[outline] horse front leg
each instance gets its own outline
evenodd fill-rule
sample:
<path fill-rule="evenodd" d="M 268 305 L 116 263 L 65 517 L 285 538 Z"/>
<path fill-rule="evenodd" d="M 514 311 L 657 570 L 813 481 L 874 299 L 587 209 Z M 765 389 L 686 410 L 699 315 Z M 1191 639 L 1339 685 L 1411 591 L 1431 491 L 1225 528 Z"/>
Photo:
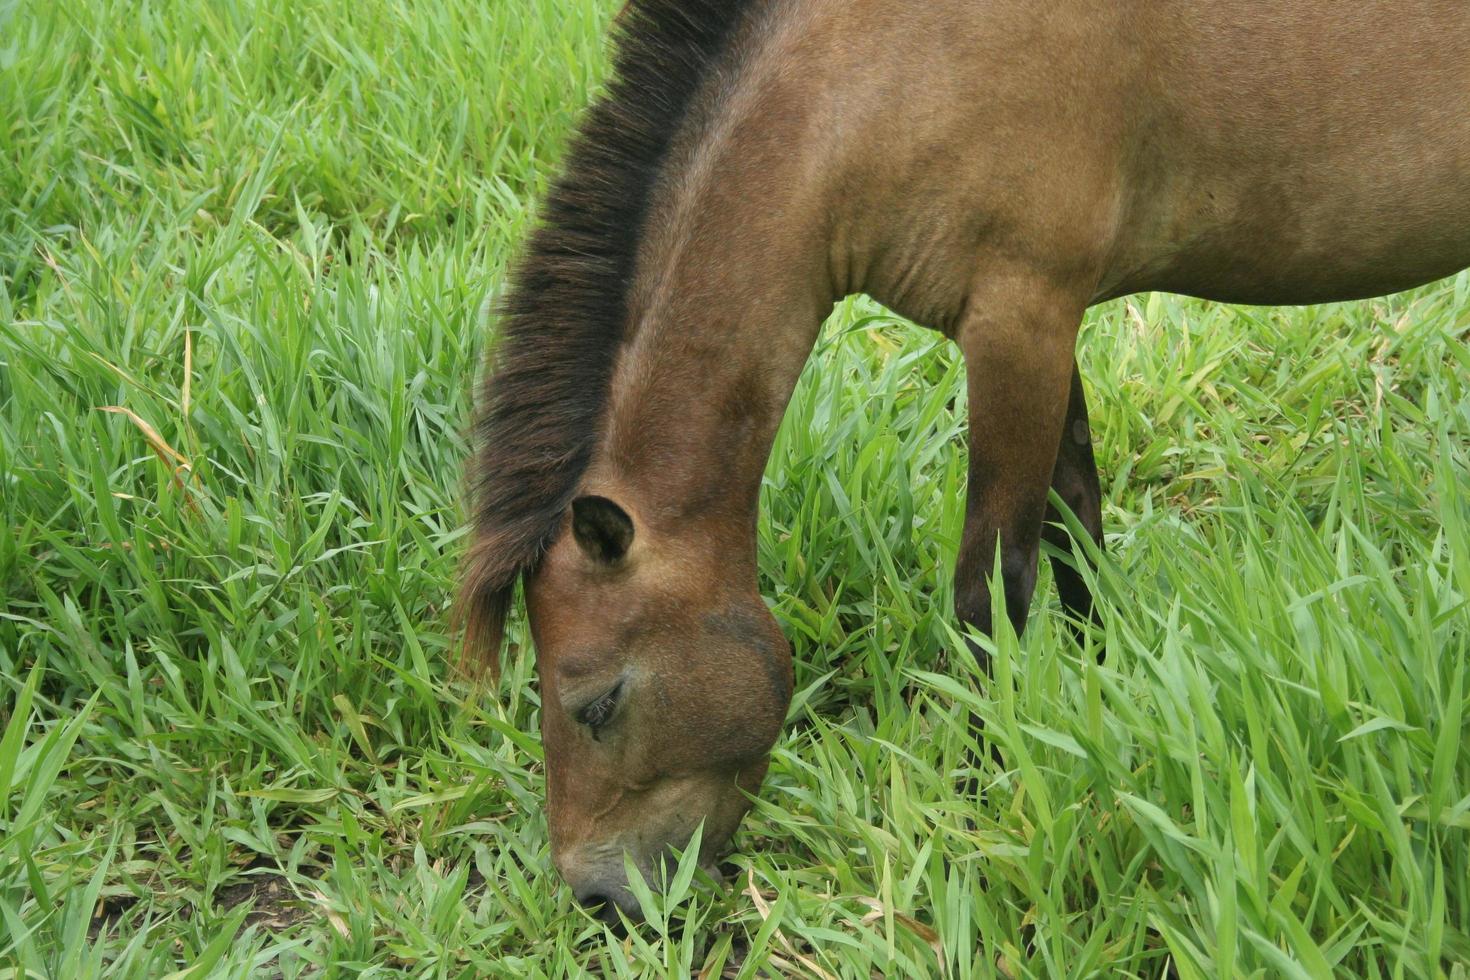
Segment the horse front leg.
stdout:
<path fill-rule="evenodd" d="M 1045 278 L 1025 273 L 991 277 L 973 298 L 955 336 L 966 360 L 969 403 L 969 484 L 965 522 L 956 564 L 955 607 L 959 619 L 987 634 L 991 631 L 993 600 L 989 580 L 999 548 L 999 565 L 1007 615 L 1018 634 L 1024 628 L 1036 580 L 1043 525 L 1069 407 L 1075 338 L 1086 300 Z"/>
<path fill-rule="evenodd" d="M 1100 553 L 1104 546 L 1100 483 L 1094 455 L 1088 412 L 1080 372 L 1074 362 L 1067 409 L 1050 485 L 1063 503 L 1069 508 L 1092 538 Z M 1052 567 L 1063 609 L 1080 624 L 1098 621 L 1093 597 L 1082 574 L 1071 562 L 1071 537 L 1057 508 L 1048 504 L 1041 537 L 1062 553 L 1052 556 Z"/>

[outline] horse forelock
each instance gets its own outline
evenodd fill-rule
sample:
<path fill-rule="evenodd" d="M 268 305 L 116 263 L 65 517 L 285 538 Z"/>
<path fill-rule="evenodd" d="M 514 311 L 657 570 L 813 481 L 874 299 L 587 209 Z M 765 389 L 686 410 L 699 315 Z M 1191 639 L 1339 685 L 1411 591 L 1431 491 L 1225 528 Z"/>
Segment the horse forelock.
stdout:
<path fill-rule="evenodd" d="M 481 395 L 469 481 L 473 540 L 463 563 L 456 615 L 463 665 L 498 676 L 499 652 L 516 582 L 535 566 L 556 535 L 593 454 L 606 410 L 613 367 L 624 340 L 629 295 L 653 186 L 700 83 L 756 0 L 633 0 L 615 22 L 613 72 L 606 89 L 587 111 L 544 203 L 537 228 L 511 274 L 510 287 L 498 308 L 499 329 Z"/>

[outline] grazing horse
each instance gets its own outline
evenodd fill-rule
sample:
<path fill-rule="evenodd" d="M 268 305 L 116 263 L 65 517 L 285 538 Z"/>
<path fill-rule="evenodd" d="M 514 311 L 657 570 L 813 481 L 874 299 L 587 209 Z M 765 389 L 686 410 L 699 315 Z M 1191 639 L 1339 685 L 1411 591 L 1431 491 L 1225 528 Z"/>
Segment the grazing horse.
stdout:
<path fill-rule="evenodd" d="M 967 361 L 970 446 L 967 512 L 955 570 L 956 616 L 983 631 L 993 626 L 989 572 L 998 560 L 1007 615 L 1022 629 L 1036 580 L 1040 539 L 1067 540 L 1047 511 L 1051 487 L 1101 544 L 1099 488 L 1073 343 L 1089 305 L 1146 289 L 1257 304 L 1303 303 L 1380 295 L 1442 277 L 1470 264 L 1470 3 L 1453 0 L 634 0 L 618 23 L 613 79 L 587 114 L 511 282 L 481 404 L 472 474 L 473 526 L 460 595 L 466 648 L 494 662 L 517 581 L 523 581 L 539 679 L 553 860 L 581 902 L 634 913 L 623 854 L 647 875 L 703 821 L 703 860 L 725 846 L 760 783 L 792 693 L 791 651 L 758 592 L 755 541 L 759 484 L 775 432 L 825 316 L 837 299 L 860 291 L 954 340 Z M 1085 619 L 1093 602 L 1075 569 L 1058 567 L 1059 594 L 1070 613 Z"/>

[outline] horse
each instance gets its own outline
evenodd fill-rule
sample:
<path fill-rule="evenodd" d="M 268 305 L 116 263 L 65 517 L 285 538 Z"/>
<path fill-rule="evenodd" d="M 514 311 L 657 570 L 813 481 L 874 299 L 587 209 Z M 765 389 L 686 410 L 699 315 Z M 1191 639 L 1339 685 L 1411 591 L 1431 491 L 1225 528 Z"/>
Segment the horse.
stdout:
<path fill-rule="evenodd" d="M 1088 306 L 1141 291 L 1169 291 L 1228 303 L 1297 304 L 1378 296 L 1439 278 L 1470 265 L 1470 5 L 1458 0 L 1238 0 L 634 0 L 616 23 L 612 79 L 585 115 L 511 277 L 481 392 L 469 473 L 471 530 L 458 596 L 464 650 L 494 671 L 516 585 L 522 582 L 540 692 L 551 857 L 577 899 L 608 921 L 639 914 L 625 875 L 625 854 L 646 878 L 702 824 L 699 861 L 720 855 L 759 788 L 793 691 L 792 652 L 758 591 L 755 546 L 759 483 L 779 422 L 826 314 L 838 299 L 860 292 L 955 341 L 966 362 L 969 423 L 968 497 L 955 567 L 955 617 L 983 633 L 993 628 L 992 569 L 1013 629 L 1024 629 L 1043 539 L 1067 546 L 1051 490 L 1102 548 L 1100 491 L 1074 342 Z M 1095 615 L 1084 575 L 1058 563 L 1059 598 L 1075 623 Z"/>

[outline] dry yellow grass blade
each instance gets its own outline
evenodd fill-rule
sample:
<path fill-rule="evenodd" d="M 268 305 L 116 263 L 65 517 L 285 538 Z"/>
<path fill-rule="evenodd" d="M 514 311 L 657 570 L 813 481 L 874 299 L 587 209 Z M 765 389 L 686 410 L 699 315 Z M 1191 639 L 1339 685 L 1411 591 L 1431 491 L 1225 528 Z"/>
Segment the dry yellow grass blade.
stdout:
<path fill-rule="evenodd" d="M 863 925 L 871 925 L 885 918 L 890 911 L 895 922 L 911 932 L 927 944 L 935 956 L 942 976 L 947 973 L 943 953 L 943 944 L 937 931 L 931 927 L 896 909 L 890 910 L 878 899 L 864 896 L 859 901 L 871 910 L 862 919 Z"/>
<path fill-rule="evenodd" d="M 824 969 L 809 957 L 799 952 L 778 926 L 774 932 L 774 937 L 783 949 L 804 968 L 810 971 L 811 975 L 830 980 L 835 980 L 834 975 Z M 761 893 L 755 882 L 753 867 L 747 869 L 747 887 L 746 892 L 751 898 L 763 922 L 767 920 L 772 912 L 770 904 Z"/>
<path fill-rule="evenodd" d="M 185 489 L 185 482 L 180 476 L 180 472 L 187 472 L 193 477 L 193 468 L 189 459 L 169 444 L 153 426 L 130 409 L 122 406 L 101 406 L 98 410 L 106 413 L 122 415 L 130 420 L 142 434 L 151 448 L 161 461 L 174 467 L 172 474 L 175 486 L 181 491 Z M 189 510 L 198 513 L 198 503 L 191 497 L 186 497 L 185 503 Z"/>
<path fill-rule="evenodd" d="M 141 432 L 155 453 L 164 462 L 171 463 L 181 469 L 192 470 L 190 461 L 170 445 L 152 425 L 132 411 L 122 406 L 104 406 L 97 409 L 103 412 L 122 415 L 129 419 Z"/>

